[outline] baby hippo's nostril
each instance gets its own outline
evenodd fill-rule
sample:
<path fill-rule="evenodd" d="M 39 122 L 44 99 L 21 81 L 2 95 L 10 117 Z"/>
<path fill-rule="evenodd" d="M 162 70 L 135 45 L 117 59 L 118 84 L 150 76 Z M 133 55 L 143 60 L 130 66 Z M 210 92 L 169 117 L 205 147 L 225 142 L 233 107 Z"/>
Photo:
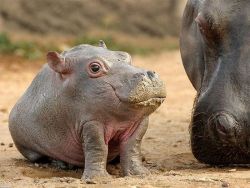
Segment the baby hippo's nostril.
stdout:
<path fill-rule="evenodd" d="M 149 71 L 147 71 L 147 76 L 152 80 L 155 76 L 155 72 Z"/>
<path fill-rule="evenodd" d="M 138 79 L 138 78 L 142 78 L 146 75 L 144 73 L 140 72 L 141 73 L 137 73 L 133 75 L 133 78 Z"/>

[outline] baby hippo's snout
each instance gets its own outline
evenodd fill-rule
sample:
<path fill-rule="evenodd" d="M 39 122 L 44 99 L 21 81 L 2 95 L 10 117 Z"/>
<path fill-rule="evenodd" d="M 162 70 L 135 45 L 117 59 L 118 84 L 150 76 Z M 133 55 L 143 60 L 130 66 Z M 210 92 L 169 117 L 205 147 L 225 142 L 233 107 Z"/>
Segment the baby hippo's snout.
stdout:
<path fill-rule="evenodd" d="M 138 106 L 149 106 L 152 108 L 156 108 L 160 106 L 164 101 L 166 97 L 166 90 L 165 86 L 163 82 L 155 72 L 151 71 L 144 71 L 146 72 L 134 74 L 134 77 L 137 78 L 137 83 L 134 88 L 130 93 L 129 100 L 132 103 L 137 105 Z"/>

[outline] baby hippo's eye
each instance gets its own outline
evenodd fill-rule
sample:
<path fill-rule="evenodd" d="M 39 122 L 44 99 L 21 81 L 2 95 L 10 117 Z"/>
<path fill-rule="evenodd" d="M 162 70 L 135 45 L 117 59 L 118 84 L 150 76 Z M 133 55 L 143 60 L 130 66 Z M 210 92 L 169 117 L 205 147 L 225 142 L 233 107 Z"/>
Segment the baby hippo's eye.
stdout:
<path fill-rule="evenodd" d="M 98 73 L 101 69 L 101 65 L 99 63 L 95 62 L 90 64 L 90 69 L 92 73 Z"/>
<path fill-rule="evenodd" d="M 96 61 L 92 61 L 94 62 L 90 62 L 87 66 L 88 66 L 87 68 L 87 72 L 91 78 L 97 78 L 102 76 L 106 74 L 108 70 L 107 69 L 104 63 L 102 62 Z"/>

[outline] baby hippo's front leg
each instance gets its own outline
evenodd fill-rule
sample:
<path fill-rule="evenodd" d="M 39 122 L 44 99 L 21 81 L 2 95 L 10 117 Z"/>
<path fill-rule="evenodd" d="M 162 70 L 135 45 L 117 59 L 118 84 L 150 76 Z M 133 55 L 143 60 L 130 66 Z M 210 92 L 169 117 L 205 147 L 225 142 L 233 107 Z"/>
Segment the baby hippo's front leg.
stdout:
<path fill-rule="evenodd" d="M 144 167 L 142 163 L 141 148 L 141 143 L 142 139 L 145 134 L 148 127 L 148 117 L 146 117 L 140 124 L 136 130 L 129 138 L 125 138 L 125 140 L 122 140 L 120 146 L 120 160 L 123 173 L 125 176 L 134 175 L 142 175 L 140 176 L 146 175 L 151 173 Z"/>
<path fill-rule="evenodd" d="M 83 147 L 85 155 L 85 164 L 84 173 L 82 179 L 86 180 L 85 181 L 90 183 L 95 181 L 96 180 L 105 178 L 109 178 L 110 176 L 106 170 L 107 157 L 108 153 L 108 147 L 105 143 L 104 138 L 104 131 L 103 126 L 101 123 L 94 121 L 86 123 L 83 126 Z"/>

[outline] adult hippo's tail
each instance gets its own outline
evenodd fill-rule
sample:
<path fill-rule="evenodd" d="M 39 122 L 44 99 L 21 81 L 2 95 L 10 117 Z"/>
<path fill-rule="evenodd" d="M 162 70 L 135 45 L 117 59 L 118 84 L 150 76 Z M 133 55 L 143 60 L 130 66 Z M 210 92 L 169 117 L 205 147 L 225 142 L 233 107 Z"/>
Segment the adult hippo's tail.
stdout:
<path fill-rule="evenodd" d="M 199 161 L 210 164 L 245 164 L 250 163 L 250 62 L 250 31 L 250 5 L 248 1 L 242 0 L 188 0 L 184 14 L 183 19 L 180 44 L 181 48 L 181 53 L 184 67 L 189 78 L 197 92 L 197 96 L 195 100 L 192 121 L 190 126 L 191 136 L 191 145 L 193 154 Z"/>

